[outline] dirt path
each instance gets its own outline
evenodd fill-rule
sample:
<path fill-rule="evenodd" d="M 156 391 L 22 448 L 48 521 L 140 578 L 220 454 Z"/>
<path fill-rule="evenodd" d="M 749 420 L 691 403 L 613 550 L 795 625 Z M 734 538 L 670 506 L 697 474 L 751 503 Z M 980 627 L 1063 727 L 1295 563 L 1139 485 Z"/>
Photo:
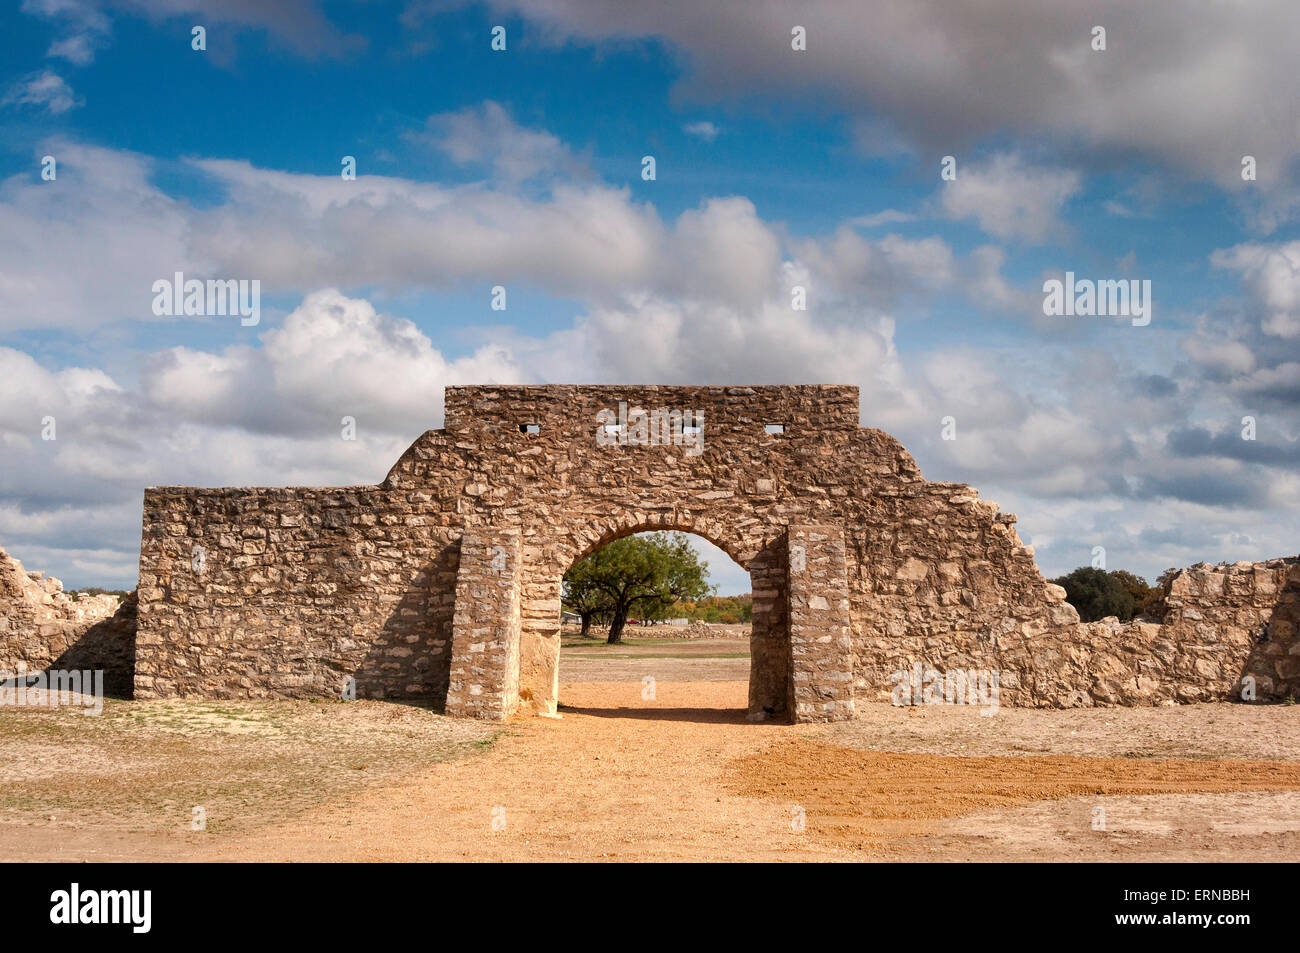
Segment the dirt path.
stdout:
<path fill-rule="evenodd" d="M 566 706 L 561 720 L 531 719 L 513 723 L 506 735 L 481 756 L 437 766 L 401 783 L 364 793 L 356 799 L 259 832 L 256 836 L 216 848 L 211 855 L 225 859 L 550 860 L 774 859 L 841 856 L 836 848 L 812 843 L 791 829 L 786 806 L 724 792 L 720 778 L 734 759 L 757 753 L 789 730 L 788 726 L 753 725 L 744 720 L 745 681 L 701 683 L 658 682 L 655 701 L 643 701 L 640 683 L 567 683 L 561 692 Z"/>
<path fill-rule="evenodd" d="M 640 683 L 566 683 L 563 719 L 519 721 L 483 756 L 448 763 L 214 849 L 206 855 L 225 859 L 530 860 L 1059 859 L 1232 859 L 1288 859 L 1300 849 L 1300 761 L 1274 760 L 1043 756 L 964 756 L 878 752 L 826 741 L 837 734 L 834 726 L 753 725 L 743 719 L 744 682 L 658 683 L 656 700 L 642 700 Z M 869 716 L 897 724 L 912 716 L 883 705 Z M 1026 712 L 1006 728 L 1022 741 L 1036 713 Z M 1107 717 L 1113 722 L 1146 715 L 1127 712 Z M 1112 746 L 1123 741 L 1123 727 L 1109 737 Z M 1207 715 L 1184 708 L 1194 721 Z"/>

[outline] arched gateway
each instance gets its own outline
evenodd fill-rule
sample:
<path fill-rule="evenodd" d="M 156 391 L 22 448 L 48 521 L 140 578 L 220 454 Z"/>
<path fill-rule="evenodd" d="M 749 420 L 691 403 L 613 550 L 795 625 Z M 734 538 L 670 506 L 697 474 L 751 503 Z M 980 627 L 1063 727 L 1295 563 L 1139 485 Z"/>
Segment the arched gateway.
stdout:
<path fill-rule="evenodd" d="M 678 529 L 704 535 L 750 571 L 754 597 L 750 715 L 814 721 L 852 717 L 856 700 L 888 698 L 899 676 L 921 663 L 944 670 L 997 669 L 1004 704 L 1056 705 L 1128 702 L 1142 675 L 1118 671 L 1056 587 L 1045 582 L 1006 514 L 965 485 L 927 482 L 900 443 L 881 431 L 860 427 L 857 388 L 839 386 L 705 387 L 479 386 L 447 388 L 444 429 L 427 432 L 410 447 L 380 485 L 342 488 L 151 488 L 145 492 L 135 676 L 136 696 L 337 696 L 346 685 L 363 697 L 425 697 L 444 702 L 448 713 L 500 719 L 519 709 L 553 713 L 556 705 L 562 575 L 576 559 L 614 538 L 641 530 Z M 1199 686 L 1200 698 L 1229 692 L 1246 659 L 1244 652 Z M 1135 629 L 1123 651 L 1151 638 Z"/>

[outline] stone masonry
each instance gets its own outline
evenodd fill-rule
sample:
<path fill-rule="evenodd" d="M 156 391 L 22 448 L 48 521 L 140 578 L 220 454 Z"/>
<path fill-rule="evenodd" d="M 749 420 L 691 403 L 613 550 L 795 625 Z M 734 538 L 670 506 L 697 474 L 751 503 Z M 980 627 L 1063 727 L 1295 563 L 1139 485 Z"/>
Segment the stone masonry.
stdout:
<path fill-rule="evenodd" d="M 517 529 L 467 531 L 461 540 L 453 623 L 450 681 L 444 710 L 450 715 L 470 715 L 493 720 L 504 720 L 518 708 L 520 609 L 519 573 L 520 539 Z"/>
<path fill-rule="evenodd" d="M 67 670 L 103 669 L 105 691 L 114 695 L 129 694 L 132 689 L 137 600 L 132 595 L 123 600 L 111 595 L 85 596 L 75 599 L 63 590 L 61 580 L 28 570 L 16 559 L 0 549 L 0 678 L 52 669 Z"/>
<path fill-rule="evenodd" d="M 789 633 L 794 713 L 797 720 L 836 719 L 851 717 L 854 711 L 853 690 L 853 653 L 845 543 L 839 526 L 790 526 L 787 532 L 788 555 Z"/>
<path fill-rule="evenodd" d="M 1036 706 L 1139 704 L 1239 697 L 1242 677 L 1253 675 L 1261 699 L 1285 697 L 1300 688 L 1296 561 L 1186 570 L 1169 588 L 1164 623 L 1081 625 L 1060 588 L 1045 582 L 1015 530 L 1015 518 L 962 484 L 928 482 L 897 440 L 860 424 L 857 389 L 837 386 L 723 387 L 484 386 L 447 388 L 444 427 L 421 435 L 378 485 L 337 488 L 149 488 L 145 493 L 134 680 L 137 697 L 337 697 L 350 680 L 361 697 L 426 698 L 454 713 L 499 719 L 516 710 L 554 714 L 560 678 L 560 578 L 573 562 L 615 538 L 643 530 L 680 530 L 703 535 L 750 571 L 754 596 L 749 716 L 807 720 L 851 717 L 857 700 L 888 699 L 895 673 L 913 667 L 999 671 L 1002 704 Z"/>

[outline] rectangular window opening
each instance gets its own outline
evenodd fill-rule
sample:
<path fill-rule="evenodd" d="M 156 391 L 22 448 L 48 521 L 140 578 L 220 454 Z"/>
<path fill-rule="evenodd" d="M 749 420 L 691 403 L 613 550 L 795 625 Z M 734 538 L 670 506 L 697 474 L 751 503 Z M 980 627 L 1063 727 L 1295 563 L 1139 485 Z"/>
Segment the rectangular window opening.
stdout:
<path fill-rule="evenodd" d="M 785 432 L 785 428 L 784 424 L 767 424 L 764 431 L 768 434 L 782 434 Z"/>
<path fill-rule="evenodd" d="M 535 435 L 540 433 L 540 425 L 535 423 L 522 423 L 518 428 L 520 433 Z"/>

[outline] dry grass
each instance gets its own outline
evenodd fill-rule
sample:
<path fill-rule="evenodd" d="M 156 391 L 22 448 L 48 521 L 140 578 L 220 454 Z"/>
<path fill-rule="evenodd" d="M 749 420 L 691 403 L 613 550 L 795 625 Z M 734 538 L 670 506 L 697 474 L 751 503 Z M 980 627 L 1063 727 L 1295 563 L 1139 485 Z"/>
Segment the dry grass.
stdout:
<path fill-rule="evenodd" d="M 155 833 L 189 831 L 193 806 L 203 806 L 210 832 L 246 830 L 329 801 L 356 790 L 490 744 L 498 731 L 481 723 L 443 718 L 416 706 L 378 702 L 220 701 L 107 701 L 102 717 L 88 717 L 71 709 L 8 709 L 0 714 L 0 743 L 6 755 L 0 766 L 0 820 L 11 823 L 93 829 L 98 825 L 119 830 Z"/>

